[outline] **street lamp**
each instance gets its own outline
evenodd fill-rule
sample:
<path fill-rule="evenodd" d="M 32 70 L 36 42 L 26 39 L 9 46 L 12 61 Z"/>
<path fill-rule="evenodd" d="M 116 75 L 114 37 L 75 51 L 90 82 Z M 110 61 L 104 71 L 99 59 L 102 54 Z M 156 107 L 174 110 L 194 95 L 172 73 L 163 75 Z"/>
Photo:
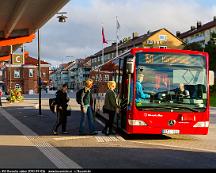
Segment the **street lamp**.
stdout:
<path fill-rule="evenodd" d="M 38 28 L 38 34 L 37 32 L 38 38 L 38 85 L 39 99 L 39 115 L 42 115 L 41 106 L 41 73 L 40 58 L 40 33 Z"/>
<path fill-rule="evenodd" d="M 38 88 L 39 92 L 38 90 L 39 94 L 39 115 L 42 115 L 41 106 L 41 91 L 42 87 L 41 76 L 41 72 L 40 57 L 40 32 L 38 28 L 38 34 L 37 32 L 38 38 Z M 66 14 L 66 12 L 61 12 L 56 14 L 61 14 L 61 16 L 56 17 L 59 18 L 59 22 L 63 23 L 67 21 L 66 20 L 67 17 L 62 14 Z"/>
<path fill-rule="evenodd" d="M 61 15 L 56 18 L 59 18 L 59 22 L 62 23 L 66 22 L 66 20 L 67 16 L 63 15 L 68 13 L 65 12 L 60 12 L 56 14 L 60 14 Z"/>

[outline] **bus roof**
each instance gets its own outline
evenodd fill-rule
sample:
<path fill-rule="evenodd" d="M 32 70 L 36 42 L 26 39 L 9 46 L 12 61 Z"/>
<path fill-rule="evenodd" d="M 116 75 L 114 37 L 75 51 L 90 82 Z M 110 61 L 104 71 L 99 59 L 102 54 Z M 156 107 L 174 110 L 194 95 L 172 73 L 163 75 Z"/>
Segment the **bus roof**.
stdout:
<path fill-rule="evenodd" d="M 166 48 L 168 49 L 154 48 L 132 48 L 130 52 L 133 56 L 134 55 L 138 52 L 157 52 L 172 53 L 187 54 L 199 55 L 204 56 L 208 56 L 208 53 L 206 52 L 195 51 L 187 50 L 174 49 L 170 49 Z"/>

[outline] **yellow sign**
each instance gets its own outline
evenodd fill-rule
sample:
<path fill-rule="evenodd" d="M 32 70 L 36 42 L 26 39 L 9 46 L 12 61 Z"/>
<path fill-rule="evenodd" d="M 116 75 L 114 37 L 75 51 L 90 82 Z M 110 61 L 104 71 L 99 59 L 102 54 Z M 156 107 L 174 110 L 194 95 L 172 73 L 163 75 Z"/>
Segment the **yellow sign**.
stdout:
<path fill-rule="evenodd" d="M 25 64 L 24 63 L 24 56 L 21 54 L 13 54 L 12 57 L 12 64 L 17 65 Z"/>

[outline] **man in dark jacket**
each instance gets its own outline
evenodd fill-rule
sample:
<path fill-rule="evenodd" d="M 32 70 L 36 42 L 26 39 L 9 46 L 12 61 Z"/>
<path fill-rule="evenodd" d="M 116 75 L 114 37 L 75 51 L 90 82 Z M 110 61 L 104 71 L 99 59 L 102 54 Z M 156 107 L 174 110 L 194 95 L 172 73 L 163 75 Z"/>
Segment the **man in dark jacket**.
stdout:
<path fill-rule="evenodd" d="M 68 89 L 67 84 L 64 84 L 62 87 L 62 89 L 57 91 L 56 94 L 56 102 L 57 108 L 56 106 L 57 114 L 57 119 L 53 130 L 53 134 L 58 134 L 58 128 L 61 124 L 62 126 L 62 132 L 63 134 L 67 134 L 68 132 L 66 131 L 67 117 L 67 108 L 68 104 L 67 103 L 69 102 L 69 98 L 67 96 L 67 91 Z"/>
<path fill-rule="evenodd" d="M 183 83 L 181 83 L 180 82 L 179 87 L 176 92 L 176 96 L 178 101 L 184 101 L 181 99 L 185 98 L 189 98 L 190 96 L 190 94 L 188 90 L 186 90 Z"/>

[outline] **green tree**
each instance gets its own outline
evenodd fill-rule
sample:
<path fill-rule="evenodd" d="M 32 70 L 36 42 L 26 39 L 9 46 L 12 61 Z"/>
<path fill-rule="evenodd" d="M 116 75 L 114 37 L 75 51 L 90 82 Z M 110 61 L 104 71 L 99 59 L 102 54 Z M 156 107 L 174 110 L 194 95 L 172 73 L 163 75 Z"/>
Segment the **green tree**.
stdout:
<path fill-rule="evenodd" d="M 214 32 L 212 33 L 211 34 L 211 38 L 210 40 L 205 47 L 204 51 L 209 53 L 209 66 L 210 70 L 216 71 L 216 33 Z"/>
<path fill-rule="evenodd" d="M 201 51 L 203 51 L 203 48 L 201 44 L 196 42 L 192 42 L 194 43 L 185 44 L 184 48 L 182 49 L 188 50 Z"/>

